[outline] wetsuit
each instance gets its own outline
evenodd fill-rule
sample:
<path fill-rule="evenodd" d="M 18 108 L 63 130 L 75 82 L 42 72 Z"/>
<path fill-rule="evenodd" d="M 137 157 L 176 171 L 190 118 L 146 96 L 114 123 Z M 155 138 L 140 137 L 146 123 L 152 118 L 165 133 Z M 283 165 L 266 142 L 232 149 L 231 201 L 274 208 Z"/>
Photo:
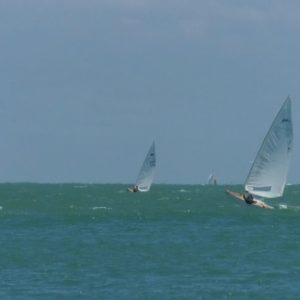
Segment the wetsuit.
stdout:
<path fill-rule="evenodd" d="M 245 193 L 243 196 L 243 198 L 247 204 L 252 204 L 256 202 L 253 197 L 253 195 L 249 193 L 246 197 Z"/>

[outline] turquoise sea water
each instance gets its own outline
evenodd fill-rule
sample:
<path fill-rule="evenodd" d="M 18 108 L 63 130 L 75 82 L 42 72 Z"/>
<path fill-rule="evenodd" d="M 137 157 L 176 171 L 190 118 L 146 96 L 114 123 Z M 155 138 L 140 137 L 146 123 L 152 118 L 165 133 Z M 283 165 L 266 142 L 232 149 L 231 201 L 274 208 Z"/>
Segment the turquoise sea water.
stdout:
<path fill-rule="evenodd" d="M 154 185 L 149 193 L 128 193 L 125 185 L 37 184 L 0 184 L 0 280 L 1 284 L 0 299 L 189 299 L 300 299 L 300 185 L 287 187 L 284 199 L 272 201 L 276 207 L 275 211 L 250 207 L 224 194 L 225 188 L 241 191 L 243 186 L 202 186 Z"/>

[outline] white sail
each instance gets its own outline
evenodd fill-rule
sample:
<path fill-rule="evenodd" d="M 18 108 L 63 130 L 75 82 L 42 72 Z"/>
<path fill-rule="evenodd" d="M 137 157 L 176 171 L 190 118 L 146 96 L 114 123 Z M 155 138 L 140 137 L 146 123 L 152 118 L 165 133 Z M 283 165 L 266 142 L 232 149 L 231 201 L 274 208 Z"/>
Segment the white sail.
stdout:
<path fill-rule="evenodd" d="M 287 178 L 293 144 L 293 128 L 291 114 L 291 99 L 288 97 L 275 118 L 264 140 L 247 177 L 245 184 L 245 190 L 249 191 L 250 193 L 261 197 L 272 198 L 279 197 L 283 194 Z"/>
<path fill-rule="evenodd" d="M 217 179 L 214 174 L 210 174 L 208 178 L 208 184 L 211 185 L 217 185 Z"/>
<path fill-rule="evenodd" d="M 147 192 L 150 188 L 154 177 L 154 172 L 156 165 L 155 143 L 153 142 L 147 154 L 140 171 L 138 177 L 136 181 L 136 186 L 138 186 L 139 191 L 143 192 Z"/>

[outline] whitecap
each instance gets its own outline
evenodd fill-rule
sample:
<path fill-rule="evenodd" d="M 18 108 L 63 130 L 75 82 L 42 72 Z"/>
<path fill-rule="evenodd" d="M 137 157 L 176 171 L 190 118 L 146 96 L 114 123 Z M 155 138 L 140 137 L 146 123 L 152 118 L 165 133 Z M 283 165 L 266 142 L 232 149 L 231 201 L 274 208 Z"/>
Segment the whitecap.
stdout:
<path fill-rule="evenodd" d="M 288 208 L 286 204 L 279 204 L 279 209 L 287 209 Z"/>
<path fill-rule="evenodd" d="M 103 206 L 104 207 L 92 207 L 92 210 L 101 210 L 99 209 L 108 210 L 112 210 L 112 208 Z"/>
<path fill-rule="evenodd" d="M 80 189 L 88 187 L 88 185 L 76 185 L 72 186 L 75 188 L 79 188 Z"/>

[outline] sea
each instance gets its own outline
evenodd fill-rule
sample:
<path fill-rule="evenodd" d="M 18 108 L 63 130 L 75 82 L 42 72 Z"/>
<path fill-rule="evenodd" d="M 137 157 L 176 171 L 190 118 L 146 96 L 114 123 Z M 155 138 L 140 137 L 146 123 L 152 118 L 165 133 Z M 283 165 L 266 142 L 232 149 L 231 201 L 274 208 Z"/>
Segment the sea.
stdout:
<path fill-rule="evenodd" d="M 263 209 L 250 206 L 227 195 L 224 190 L 243 191 L 243 186 L 175 185 L 154 184 L 148 193 L 127 193 L 128 185 L 114 184 L 48 184 L 16 183 L 12 184 L 0 184 L 0 299 L 58 299 L 116 299 L 120 300 L 165 299 L 300 299 L 300 185 L 290 185 L 286 187 L 284 198 L 267 202 L 275 206 L 274 210 Z"/>

